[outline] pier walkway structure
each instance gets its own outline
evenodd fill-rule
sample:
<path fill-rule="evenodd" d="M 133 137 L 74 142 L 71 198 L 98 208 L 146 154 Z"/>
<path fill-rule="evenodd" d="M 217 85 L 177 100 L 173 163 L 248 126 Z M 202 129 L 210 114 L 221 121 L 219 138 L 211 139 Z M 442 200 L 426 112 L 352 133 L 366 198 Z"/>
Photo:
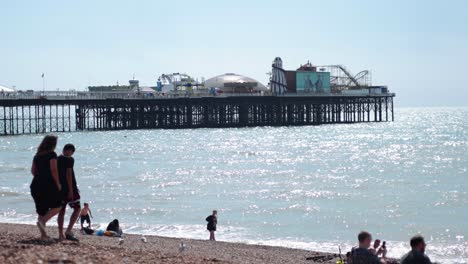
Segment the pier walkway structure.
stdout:
<path fill-rule="evenodd" d="M 130 129 L 165 129 L 242 127 L 265 126 L 293 126 L 394 121 L 393 93 L 350 95 L 334 94 L 322 95 L 316 94 L 306 95 L 288 94 L 275 96 L 255 94 L 232 94 L 228 96 L 190 96 L 186 95 L 168 96 L 150 96 L 139 94 L 113 94 L 82 92 L 34 92 L 25 94 L 16 93 L 0 94 L 0 135 L 11 135 L 81 131 L 96 131 Z"/>

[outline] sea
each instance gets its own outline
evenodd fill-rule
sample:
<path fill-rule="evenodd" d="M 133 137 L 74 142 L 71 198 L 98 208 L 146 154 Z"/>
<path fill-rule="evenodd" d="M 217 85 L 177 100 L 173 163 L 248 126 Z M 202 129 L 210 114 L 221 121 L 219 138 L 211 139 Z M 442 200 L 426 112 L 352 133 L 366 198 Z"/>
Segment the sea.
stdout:
<path fill-rule="evenodd" d="M 59 133 L 58 153 L 66 142 L 76 144 L 75 171 L 83 202 L 88 202 L 92 211 L 94 229 L 104 228 L 112 219 L 119 219 L 126 233 L 200 239 L 209 239 L 205 219 L 214 209 L 218 209 L 218 223 L 217 240 L 224 241 L 279 246 L 336 253 L 348 251 L 357 244 L 357 234 L 362 230 L 368 230 L 376 238 L 387 241 L 388 256 L 398 258 L 409 250 L 409 238 L 417 233 L 426 237 L 428 257 L 442 263 L 468 263 L 468 107 L 452 107 L 448 108 L 395 108 L 395 122 L 323 125 L 317 126 L 163 130 L 136 130 Z M 35 223 L 35 210 L 29 187 L 32 177 L 30 173 L 31 162 L 37 147 L 44 135 L 0 136 L 0 222 L 13 223 Z"/>

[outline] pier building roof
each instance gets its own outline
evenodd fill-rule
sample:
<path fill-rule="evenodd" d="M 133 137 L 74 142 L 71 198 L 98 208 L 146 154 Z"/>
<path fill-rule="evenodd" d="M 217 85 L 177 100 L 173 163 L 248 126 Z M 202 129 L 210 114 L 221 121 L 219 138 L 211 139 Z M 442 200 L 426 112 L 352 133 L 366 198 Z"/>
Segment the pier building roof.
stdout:
<path fill-rule="evenodd" d="M 15 92 L 15 90 L 4 86 L 0 85 L 0 92 Z"/>
<path fill-rule="evenodd" d="M 205 81 L 205 88 L 217 88 L 226 93 L 241 93 L 252 92 L 267 91 L 268 89 L 267 87 L 256 80 L 252 78 L 238 74 L 232 73 L 228 73 L 213 77 Z"/>

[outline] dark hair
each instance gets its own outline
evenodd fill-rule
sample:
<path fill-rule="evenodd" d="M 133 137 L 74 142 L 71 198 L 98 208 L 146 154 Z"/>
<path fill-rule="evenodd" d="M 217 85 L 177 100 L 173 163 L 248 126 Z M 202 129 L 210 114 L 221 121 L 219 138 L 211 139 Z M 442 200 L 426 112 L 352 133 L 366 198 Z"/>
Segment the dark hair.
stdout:
<path fill-rule="evenodd" d="M 75 152 L 75 146 L 73 144 L 69 143 L 67 144 L 63 147 L 63 151 L 72 150 L 70 151 Z"/>
<path fill-rule="evenodd" d="M 358 241 L 361 243 L 365 241 L 363 240 L 367 240 L 366 239 L 371 237 L 371 234 L 369 232 L 365 231 L 361 231 L 358 235 Z"/>
<path fill-rule="evenodd" d="M 40 155 L 48 153 L 54 151 L 55 148 L 57 144 L 58 137 L 54 135 L 46 135 L 38 147 L 36 154 L 36 155 Z"/>
<path fill-rule="evenodd" d="M 424 243 L 424 238 L 420 235 L 416 235 L 412 237 L 410 241 L 410 244 L 412 248 L 417 246 L 421 244 L 422 243 Z"/>

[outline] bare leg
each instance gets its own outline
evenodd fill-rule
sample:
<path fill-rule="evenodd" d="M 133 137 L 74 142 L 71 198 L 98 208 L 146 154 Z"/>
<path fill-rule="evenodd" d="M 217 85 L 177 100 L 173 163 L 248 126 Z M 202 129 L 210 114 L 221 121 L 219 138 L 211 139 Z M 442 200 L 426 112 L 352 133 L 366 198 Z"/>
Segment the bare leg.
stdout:
<path fill-rule="evenodd" d="M 47 234 L 44 227 L 46 227 L 43 224 L 43 219 L 42 221 L 43 216 L 39 215 L 38 214 L 37 225 L 37 226 L 41 234 L 41 239 L 44 240 L 48 238 Z"/>
<path fill-rule="evenodd" d="M 71 234 L 74 224 L 77 220 L 80 214 L 81 209 L 80 207 L 76 207 L 73 212 L 70 218 L 70 221 L 68 227 L 66 231 L 66 234 Z"/>
<path fill-rule="evenodd" d="M 51 219 L 53 217 L 59 213 L 62 208 L 63 207 L 57 207 L 59 208 L 54 208 L 50 209 L 42 218 L 44 226 L 45 224 L 45 223 Z"/>
<path fill-rule="evenodd" d="M 59 240 L 63 240 L 65 237 L 63 231 L 64 219 L 66 208 L 66 206 L 65 205 L 59 213 L 57 219 L 59 235 Z"/>
<path fill-rule="evenodd" d="M 38 226 L 40 230 L 41 234 L 41 239 L 45 239 L 44 240 L 49 238 L 44 228 L 48 220 L 49 220 L 57 214 L 59 213 L 62 208 L 60 207 L 56 208 L 54 208 L 50 210 L 43 216 L 39 216 L 38 219 Z"/>

